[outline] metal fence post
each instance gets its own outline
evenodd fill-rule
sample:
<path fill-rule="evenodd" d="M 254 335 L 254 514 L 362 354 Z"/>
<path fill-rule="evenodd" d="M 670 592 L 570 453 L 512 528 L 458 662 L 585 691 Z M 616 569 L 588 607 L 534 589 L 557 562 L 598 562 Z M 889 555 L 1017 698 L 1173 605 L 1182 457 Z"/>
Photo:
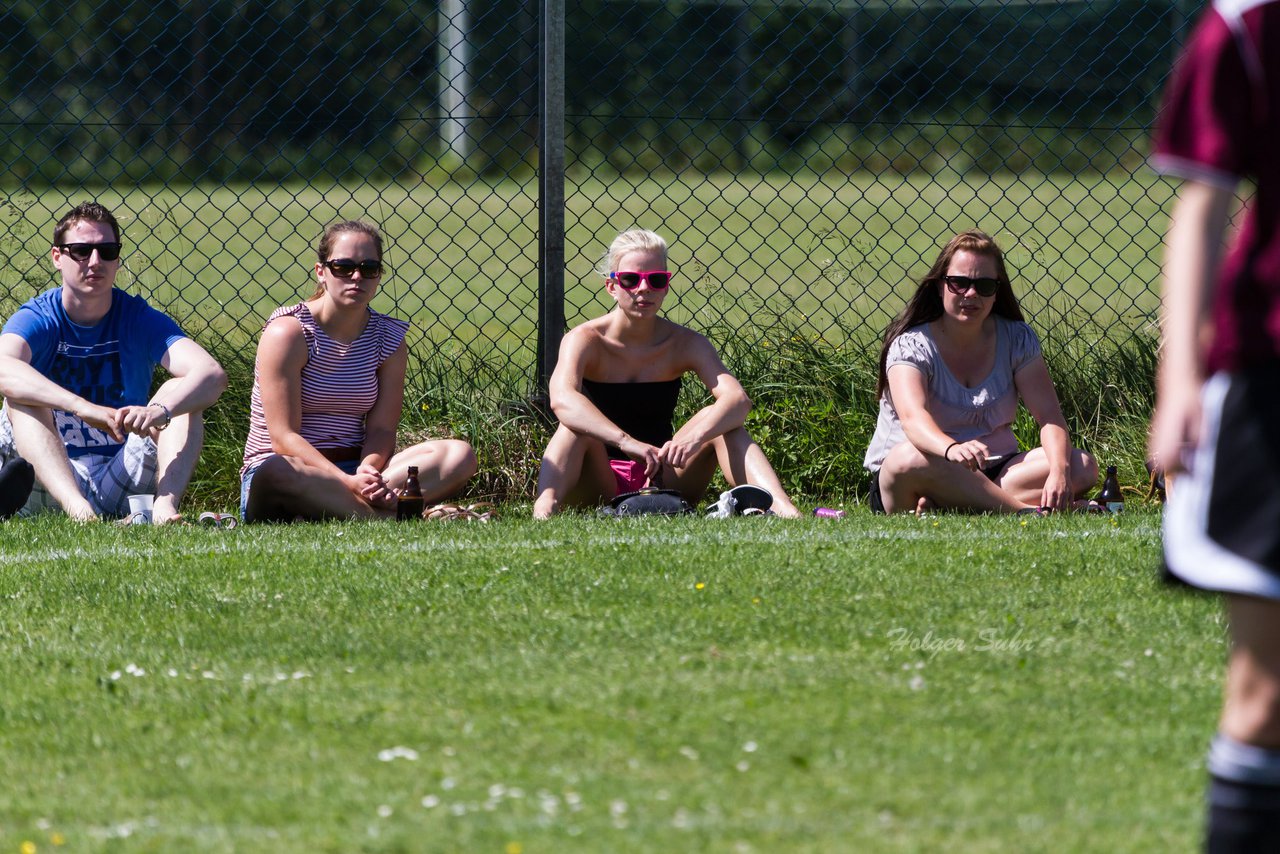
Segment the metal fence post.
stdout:
<path fill-rule="evenodd" d="M 539 162 L 539 260 L 538 390 L 545 390 L 554 369 L 565 324 L 564 299 L 565 232 L 565 0 L 544 0 L 541 4 Z"/>

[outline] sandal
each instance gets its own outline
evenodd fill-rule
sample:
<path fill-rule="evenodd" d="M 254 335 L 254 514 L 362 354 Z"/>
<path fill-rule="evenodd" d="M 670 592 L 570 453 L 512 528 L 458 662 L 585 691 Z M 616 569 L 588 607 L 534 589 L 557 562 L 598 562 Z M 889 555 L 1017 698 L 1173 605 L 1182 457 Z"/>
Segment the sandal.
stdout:
<path fill-rule="evenodd" d="M 1025 507 L 1015 511 L 1015 515 L 1022 516 L 1026 516 L 1043 517 L 1048 516 L 1052 512 L 1048 507 Z"/>
<path fill-rule="evenodd" d="M 136 511 L 116 520 L 115 524 L 119 526 L 125 527 L 133 525 L 151 525 L 151 520 L 150 515 L 144 512 Z"/>
<path fill-rule="evenodd" d="M 198 518 L 198 522 L 201 526 L 219 528 L 229 530 L 236 528 L 239 523 L 239 519 L 237 515 L 217 512 L 202 512 Z"/>
<path fill-rule="evenodd" d="M 496 511 L 493 504 L 488 502 L 478 502 L 465 507 L 456 504 L 442 503 L 424 509 L 422 516 L 424 520 L 488 522 L 496 518 Z"/>

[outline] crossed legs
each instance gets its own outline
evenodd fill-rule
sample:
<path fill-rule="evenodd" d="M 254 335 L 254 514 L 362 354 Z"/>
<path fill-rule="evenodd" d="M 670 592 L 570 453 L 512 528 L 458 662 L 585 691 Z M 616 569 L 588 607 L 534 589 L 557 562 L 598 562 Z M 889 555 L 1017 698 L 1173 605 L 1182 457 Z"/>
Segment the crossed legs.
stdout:
<path fill-rule="evenodd" d="M 244 504 L 246 521 L 289 521 L 294 519 L 359 518 L 389 518 L 395 515 L 395 508 L 375 507 L 350 491 L 344 482 L 333 471 L 312 466 L 293 456 L 272 455 L 255 468 Z M 458 492 L 477 471 L 476 455 L 469 444 L 459 440 L 433 440 L 410 446 L 392 457 L 383 473 L 388 486 L 398 491 L 405 485 L 408 466 L 418 466 L 424 501 L 431 503 Z"/>
<path fill-rule="evenodd" d="M 993 483 L 984 473 L 972 471 L 960 464 L 921 452 L 909 442 L 902 442 L 889 452 L 880 471 L 880 492 L 886 513 L 914 511 L 930 506 L 967 509 L 982 512 L 1015 512 L 1024 508 L 1037 506 L 1050 468 L 1042 447 L 1018 454 Z M 1077 449 L 1071 449 L 1069 483 L 1073 494 L 1079 496 L 1095 484 L 1098 472 L 1097 463 L 1091 456 Z"/>

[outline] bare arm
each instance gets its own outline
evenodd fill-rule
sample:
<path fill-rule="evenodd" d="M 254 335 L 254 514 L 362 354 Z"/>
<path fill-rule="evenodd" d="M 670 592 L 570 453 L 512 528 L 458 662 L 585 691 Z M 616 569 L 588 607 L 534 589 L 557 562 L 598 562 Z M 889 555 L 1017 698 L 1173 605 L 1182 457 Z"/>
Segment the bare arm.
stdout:
<path fill-rule="evenodd" d="M 1163 350 L 1157 377 L 1157 402 L 1152 421 L 1149 453 L 1170 472 L 1183 468 L 1183 450 L 1196 441 L 1200 414 L 1199 392 L 1204 379 L 1203 351 L 1200 334 L 1208 311 L 1209 298 L 1221 254 L 1233 190 L 1190 180 L 1184 183 L 1174 207 L 1167 239 L 1163 278 Z"/>
<path fill-rule="evenodd" d="M 7 333 L 0 336 L 0 394 L 13 403 L 69 412 L 91 426 L 107 431 L 115 441 L 123 441 L 124 435 L 121 425 L 121 411 L 93 403 L 69 391 L 46 377 L 30 365 L 31 350 L 26 340 L 17 334 Z"/>
<path fill-rule="evenodd" d="M 685 330 L 680 333 L 691 337 L 687 346 L 692 367 L 714 398 L 713 402 L 696 412 L 675 434 L 661 451 L 662 458 L 676 468 L 685 467 L 707 443 L 719 436 L 744 425 L 752 404 L 741 385 L 725 366 L 711 343 L 702 335 Z"/>
<path fill-rule="evenodd" d="M 170 345 L 161 359 L 161 366 L 172 375 L 155 393 L 148 405 L 121 408 L 123 427 L 131 432 L 154 437 L 157 431 L 167 426 L 169 419 L 179 415 L 203 411 L 213 404 L 227 387 L 227 375 L 215 359 L 202 347 L 192 339 L 182 338 Z"/>
<path fill-rule="evenodd" d="M 1015 386 L 1024 404 L 1040 426 L 1040 440 L 1049 465 L 1049 472 L 1041 495 L 1040 506 L 1062 510 L 1067 510 L 1073 497 L 1070 486 L 1070 441 L 1060 404 L 1043 358 L 1038 356 L 1015 374 Z"/>
<path fill-rule="evenodd" d="M 295 318 L 281 317 L 269 324 L 262 334 L 257 353 L 257 374 L 267 429 L 275 453 L 300 459 L 308 465 L 327 471 L 342 481 L 352 493 L 359 495 L 359 485 L 353 475 L 348 475 L 325 457 L 300 433 L 302 416 L 301 389 L 301 372 L 307 360 L 307 348 L 301 325 Z"/>
<path fill-rule="evenodd" d="M 977 440 L 957 444 L 952 438 L 941 429 L 927 407 L 928 393 L 924 374 L 917 368 L 908 364 L 897 364 L 888 368 L 887 375 L 890 395 L 907 440 L 922 453 L 943 458 L 964 465 L 972 470 L 978 470 L 984 465 L 988 452 L 985 444 Z"/>
<path fill-rule="evenodd" d="M 403 405 L 405 379 L 407 368 L 407 343 L 403 339 L 398 348 L 377 370 L 379 389 L 378 398 L 366 417 L 366 434 L 361 454 L 362 458 L 355 476 L 360 483 L 359 494 L 374 505 L 389 507 L 393 506 L 397 496 L 384 478 L 385 469 L 394 452 L 397 432 Z"/>
<path fill-rule="evenodd" d="M 592 331 L 579 327 L 566 334 L 562 342 L 556 367 L 549 382 L 549 393 L 552 408 L 560 422 L 575 433 L 591 437 L 620 449 L 633 459 L 646 462 L 646 468 L 652 467 L 656 472 L 658 449 L 632 438 L 603 414 L 581 390 L 584 374 L 593 354 Z"/>

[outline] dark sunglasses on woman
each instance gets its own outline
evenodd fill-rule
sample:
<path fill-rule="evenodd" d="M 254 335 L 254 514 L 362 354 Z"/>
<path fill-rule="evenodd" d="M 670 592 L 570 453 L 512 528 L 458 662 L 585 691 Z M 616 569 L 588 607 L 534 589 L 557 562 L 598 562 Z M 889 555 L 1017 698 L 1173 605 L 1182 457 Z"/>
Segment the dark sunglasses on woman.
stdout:
<path fill-rule="evenodd" d="M 995 278 L 971 278 L 963 276 L 948 276 L 942 278 L 947 287 L 954 295 L 963 296 L 971 287 L 975 289 L 979 296 L 986 298 L 994 295 L 999 288 L 999 280 Z"/>
<path fill-rule="evenodd" d="M 372 260 L 357 261 L 350 259 L 332 259 L 321 263 L 324 267 L 328 268 L 333 274 L 341 278 L 351 278 L 358 269 L 363 279 L 372 279 L 380 277 L 383 271 L 383 266 L 380 261 Z"/>

